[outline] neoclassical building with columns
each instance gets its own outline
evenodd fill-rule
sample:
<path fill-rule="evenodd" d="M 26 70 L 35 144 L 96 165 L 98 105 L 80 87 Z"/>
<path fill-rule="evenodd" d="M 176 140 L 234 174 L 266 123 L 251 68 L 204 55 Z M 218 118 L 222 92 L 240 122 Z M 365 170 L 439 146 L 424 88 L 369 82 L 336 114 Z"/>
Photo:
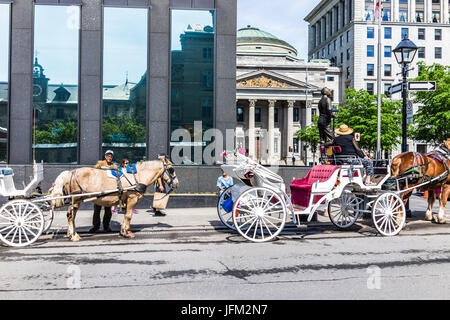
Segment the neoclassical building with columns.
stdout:
<path fill-rule="evenodd" d="M 245 149 L 250 157 L 263 163 L 277 163 L 283 165 L 292 165 L 295 158 L 295 165 L 310 165 L 313 161 L 313 155 L 306 144 L 296 139 L 295 134 L 299 129 L 303 129 L 311 125 L 313 116 L 318 114 L 317 106 L 321 96 L 320 90 L 324 87 L 329 87 L 333 93 L 333 104 L 338 105 L 341 99 L 340 95 L 341 74 L 339 68 L 331 66 L 328 60 L 314 60 L 307 62 L 297 58 L 297 51 L 293 46 L 271 34 L 254 27 L 249 26 L 237 31 L 237 75 L 236 106 L 237 114 L 236 143 L 237 147 Z M 319 160 L 316 154 L 315 161 Z"/>

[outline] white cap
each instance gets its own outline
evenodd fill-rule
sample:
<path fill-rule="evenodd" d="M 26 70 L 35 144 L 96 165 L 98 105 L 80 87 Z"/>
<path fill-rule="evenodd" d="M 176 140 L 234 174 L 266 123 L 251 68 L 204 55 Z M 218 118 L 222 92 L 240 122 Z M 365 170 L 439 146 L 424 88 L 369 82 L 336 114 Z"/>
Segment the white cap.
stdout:
<path fill-rule="evenodd" d="M 110 154 L 114 155 L 114 152 L 111 150 L 107 150 L 105 153 L 105 155 Z"/>

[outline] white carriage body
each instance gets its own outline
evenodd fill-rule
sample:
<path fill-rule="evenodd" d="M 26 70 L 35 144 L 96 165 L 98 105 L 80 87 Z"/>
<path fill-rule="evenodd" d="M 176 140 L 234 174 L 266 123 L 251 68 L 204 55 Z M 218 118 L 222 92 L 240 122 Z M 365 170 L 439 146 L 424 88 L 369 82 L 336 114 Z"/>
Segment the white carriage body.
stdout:
<path fill-rule="evenodd" d="M 0 195 L 6 197 L 30 197 L 32 193 L 38 185 L 43 179 L 43 163 L 38 163 L 33 166 L 33 175 L 32 179 L 24 189 L 16 189 L 14 182 L 14 172 L 12 168 L 0 168 Z"/>

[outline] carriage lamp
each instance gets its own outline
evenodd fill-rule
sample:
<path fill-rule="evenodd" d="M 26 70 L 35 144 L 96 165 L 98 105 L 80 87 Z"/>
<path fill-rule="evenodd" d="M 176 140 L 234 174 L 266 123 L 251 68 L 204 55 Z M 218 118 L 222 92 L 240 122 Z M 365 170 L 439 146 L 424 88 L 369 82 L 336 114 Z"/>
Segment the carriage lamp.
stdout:
<path fill-rule="evenodd" d="M 397 61 L 402 67 L 403 84 L 402 91 L 403 104 L 402 107 L 402 152 L 407 152 L 407 84 L 408 66 L 414 59 L 418 48 L 413 42 L 408 39 L 403 39 L 399 44 L 393 51 Z"/>

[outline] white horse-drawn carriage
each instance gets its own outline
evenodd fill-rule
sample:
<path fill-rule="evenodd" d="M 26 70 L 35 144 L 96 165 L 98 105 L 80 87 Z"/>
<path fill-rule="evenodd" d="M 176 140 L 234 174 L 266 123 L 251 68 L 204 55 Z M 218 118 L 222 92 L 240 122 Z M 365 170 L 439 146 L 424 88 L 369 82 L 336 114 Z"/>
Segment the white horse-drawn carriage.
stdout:
<path fill-rule="evenodd" d="M 374 224 L 379 233 L 385 236 L 393 236 L 399 233 L 405 224 L 406 214 L 405 206 L 400 195 L 402 191 L 395 187 L 391 190 L 386 190 L 386 181 L 390 178 L 389 161 L 384 162 L 379 161 L 377 171 L 380 176 L 378 183 L 371 185 L 363 184 L 364 170 L 363 165 L 320 165 L 312 168 L 305 178 L 292 181 L 291 186 L 292 197 L 287 196 L 287 190 L 282 178 L 267 168 L 240 154 L 236 154 L 235 163 L 222 165 L 223 170 L 238 182 L 223 192 L 219 198 L 217 208 L 220 220 L 228 227 L 239 232 L 242 236 L 251 241 L 258 242 L 270 241 L 281 233 L 289 216 L 297 226 L 301 225 L 302 215 L 307 217 L 307 221 L 311 222 L 315 213 L 319 210 L 327 209 L 331 222 L 340 229 L 346 229 L 351 227 L 362 213 L 370 213 Z"/>

